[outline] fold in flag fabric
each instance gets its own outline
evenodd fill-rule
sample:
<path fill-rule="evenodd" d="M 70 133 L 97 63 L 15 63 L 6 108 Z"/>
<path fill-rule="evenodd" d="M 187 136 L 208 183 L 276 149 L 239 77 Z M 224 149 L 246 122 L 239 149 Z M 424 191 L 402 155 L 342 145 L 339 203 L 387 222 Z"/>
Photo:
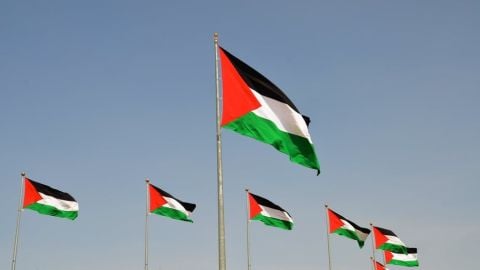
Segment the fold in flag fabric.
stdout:
<path fill-rule="evenodd" d="M 329 220 L 329 233 L 334 233 L 357 241 L 361 249 L 364 245 L 365 241 L 370 232 L 370 229 L 361 227 L 357 225 L 351 221 L 345 218 L 327 207 L 328 218 Z"/>
<path fill-rule="evenodd" d="M 373 261 L 375 266 L 375 270 L 389 270 L 389 269 L 385 267 L 385 266 L 378 262 L 377 261 Z"/>
<path fill-rule="evenodd" d="M 292 162 L 320 171 L 320 167 L 315 152 L 312 140 L 308 130 L 309 118 L 302 115 L 290 99 L 276 86 L 264 76 L 221 47 L 220 53 L 223 89 L 222 127 L 226 128 L 270 145 L 288 156 Z"/>
<path fill-rule="evenodd" d="M 408 254 L 407 253 L 407 248 L 405 244 L 390 230 L 378 227 L 373 227 L 374 236 L 375 240 L 375 248 L 396 253 Z"/>
<path fill-rule="evenodd" d="M 264 198 L 254 194 L 247 192 L 248 196 L 249 204 L 249 220 L 257 220 L 262 222 L 266 225 L 275 227 L 287 230 L 291 230 L 293 227 L 293 221 L 291 217 L 288 212 L 283 209 L 279 206 Z"/>
<path fill-rule="evenodd" d="M 24 182 L 24 189 L 23 208 L 32 210 L 44 215 L 48 215 L 73 220 L 78 217 L 79 206 L 76 200 L 69 194 L 58 190 L 46 185 L 39 183 L 25 177 Z"/>
<path fill-rule="evenodd" d="M 184 202 L 174 197 L 168 193 L 157 187 L 149 183 L 149 191 L 150 205 L 149 212 L 174 219 L 190 222 L 194 222 L 190 218 L 191 213 L 193 212 L 196 206 L 195 204 Z"/>
<path fill-rule="evenodd" d="M 407 254 L 403 254 L 395 253 L 388 251 L 384 251 L 385 255 L 385 263 L 388 264 L 403 266 L 408 267 L 414 267 L 419 266 L 419 264 L 417 256 L 417 249 L 415 248 L 407 248 Z"/>

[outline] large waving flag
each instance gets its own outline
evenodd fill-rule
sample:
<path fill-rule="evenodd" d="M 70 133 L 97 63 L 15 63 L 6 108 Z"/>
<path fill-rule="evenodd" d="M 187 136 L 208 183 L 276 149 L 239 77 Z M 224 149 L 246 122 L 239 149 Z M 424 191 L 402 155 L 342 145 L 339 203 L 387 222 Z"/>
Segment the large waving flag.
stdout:
<path fill-rule="evenodd" d="M 419 266 L 419 264 L 417 256 L 417 249 L 415 248 L 407 248 L 407 254 L 403 254 L 395 253 L 388 251 L 384 251 L 385 255 L 385 263 L 388 264 L 403 266 L 408 267 L 414 267 Z"/>
<path fill-rule="evenodd" d="M 407 248 L 405 244 L 399 239 L 393 231 L 386 229 L 378 227 L 373 227 L 374 236 L 375 240 L 375 248 L 377 249 L 381 249 L 386 251 L 390 251 L 396 253 L 400 253 L 407 254 Z"/>
<path fill-rule="evenodd" d="M 25 177 L 24 184 L 25 186 L 24 191 L 23 208 L 29 209 L 37 212 L 41 214 L 74 220 L 78 216 L 79 206 L 76 200 L 69 194 L 58 190 L 46 185 L 39 183 Z"/>
<path fill-rule="evenodd" d="M 329 221 L 329 233 L 333 233 L 344 236 L 351 239 L 356 240 L 361 248 L 363 247 L 366 239 L 370 232 L 370 229 L 361 227 L 349 220 L 340 215 L 329 208 L 327 208 L 328 217 Z"/>
<path fill-rule="evenodd" d="M 149 184 L 150 212 L 152 213 L 168 217 L 173 219 L 185 221 L 189 222 L 193 222 L 190 218 L 191 213 L 193 212 L 196 206 L 195 204 L 185 202 L 181 201 L 168 193 L 157 187 L 151 184 Z"/>
<path fill-rule="evenodd" d="M 279 151 L 288 155 L 292 162 L 320 171 L 319 165 L 308 129 L 309 118 L 302 115 L 290 99 L 276 86 L 264 76 L 222 48 L 220 49 L 223 89 L 223 105 L 221 126 L 270 145 Z"/>
<path fill-rule="evenodd" d="M 288 212 L 283 209 L 279 206 L 264 198 L 253 194 L 247 191 L 249 203 L 249 218 L 252 220 L 257 220 L 262 222 L 266 225 L 288 230 L 291 230 L 293 227 L 293 221 L 291 217 Z"/>

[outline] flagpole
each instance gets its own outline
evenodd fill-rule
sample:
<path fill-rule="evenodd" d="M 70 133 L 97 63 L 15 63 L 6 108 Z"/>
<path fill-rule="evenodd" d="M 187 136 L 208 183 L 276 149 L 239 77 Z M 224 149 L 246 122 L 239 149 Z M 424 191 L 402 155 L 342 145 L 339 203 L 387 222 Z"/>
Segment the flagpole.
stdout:
<path fill-rule="evenodd" d="M 327 227 L 326 231 L 327 235 L 327 244 L 328 256 L 329 270 L 332 270 L 331 263 L 331 255 L 330 240 L 330 236 L 329 232 L 330 224 L 328 214 L 328 206 L 329 205 L 325 204 L 326 214 L 326 221 Z"/>
<path fill-rule="evenodd" d="M 245 189 L 246 193 L 247 193 L 246 208 L 247 217 L 246 222 L 246 229 L 247 237 L 246 241 L 247 245 L 247 270 L 251 270 L 251 266 L 250 251 L 250 233 L 249 226 L 250 222 L 249 213 L 249 201 L 248 197 L 249 189 Z"/>
<path fill-rule="evenodd" d="M 374 227 L 372 223 L 370 223 L 372 234 L 372 258 L 371 256 L 373 263 L 373 270 L 377 269 L 376 268 L 375 264 L 374 262 L 376 261 L 375 254 L 375 236 Z"/>
<path fill-rule="evenodd" d="M 19 229 L 21 221 L 21 215 L 23 208 L 24 187 L 25 178 L 26 174 L 27 173 L 23 172 L 21 174 L 21 190 L 19 204 L 18 209 L 16 226 L 14 242 L 13 253 L 12 259 L 11 270 L 15 270 L 16 268 L 16 259 L 17 255 L 18 243 Z"/>
<path fill-rule="evenodd" d="M 147 270 L 148 270 L 148 224 L 149 206 L 149 185 L 150 181 L 147 177 L 145 180 L 146 184 L 146 206 L 145 225 L 145 245 L 144 249 L 145 253 L 145 264 L 144 269 Z"/>
<path fill-rule="evenodd" d="M 215 61 L 215 72 L 216 94 L 216 134 L 217 156 L 217 176 L 218 210 L 218 232 L 219 266 L 219 270 L 226 270 L 225 239 L 224 212 L 223 189 L 222 159 L 221 144 L 221 138 L 220 115 L 220 102 L 221 98 L 220 93 L 220 86 L 219 69 L 218 62 L 219 64 L 218 49 L 218 33 L 214 32 L 214 37 Z"/>

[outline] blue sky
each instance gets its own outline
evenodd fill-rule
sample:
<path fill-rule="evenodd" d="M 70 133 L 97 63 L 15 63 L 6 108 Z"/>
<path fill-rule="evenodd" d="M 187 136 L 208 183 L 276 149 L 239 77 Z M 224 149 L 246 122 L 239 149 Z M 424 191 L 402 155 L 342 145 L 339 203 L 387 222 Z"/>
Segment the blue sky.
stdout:
<path fill-rule="evenodd" d="M 150 269 L 217 269 L 215 98 L 213 32 L 219 32 L 221 45 L 276 83 L 311 120 L 310 130 L 322 168 L 322 175 L 292 163 L 272 148 L 226 130 L 223 134 L 227 260 L 227 269 L 245 269 L 245 187 L 287 208 L 296 223 L 293 231 L 281 231 L 252 222 L 252 269 L 299 270 L 328 269 L 324 204 L 364 227 L 371 222 L 394 231 L 407 245 L 417 247 L 422 269 L 476 269 L 475 251 L 480 225 L 479 174 L 480 150 L 480 75 L 479 1 L 257 1 L 187 1 L 180 3 L 160 1 L 0 1 L 0 208 L 0 268 L 10 267 L 20 186 L 20 172 L 25 171 L 33 179 L 70 193 L 80 202 L 80 217 L 73 222 L 23 211 L 17 270 L 143 269 L 145 178 L 181 199 L 198 204 L 191 224 L 150 216 Z M 361 251 L 352 240 L 331 236 L 333 270 L 370 269 L 371 238 Z"/>

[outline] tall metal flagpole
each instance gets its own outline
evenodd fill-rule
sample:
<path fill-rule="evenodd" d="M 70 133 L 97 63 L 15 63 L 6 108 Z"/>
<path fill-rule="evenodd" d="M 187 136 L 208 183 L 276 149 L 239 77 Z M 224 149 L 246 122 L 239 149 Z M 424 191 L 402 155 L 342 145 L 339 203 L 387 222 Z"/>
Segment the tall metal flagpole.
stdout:
<path fill-rule="evenodd" d="M 329 205 L 325 204 L 326 214 L 326 221 L 327 227 L 326 231 L 327 235 L 327 244 L 328 256 L 329 270 L 332 270 L 331 261 L 331 257 L 330 240 L 330 236 L 329 232 L 330 224 L 328 213 L 328 206 Z"/>
<path fill-rule="evenodd" d="M 245 189 L 247 197 L 246 204 L 247 209 L 246 210 L 247 215 L 246 224 L 246 229 L 247 237 L 246 241 L 247 245 L 247 270 L 251 270 L 250 250 L 250 233 L 249 226 L 250 222 L 249 211 L 250 208 L 248 194 L 249 194 L 249 190 L 247 189 Z"/>
<path fill-rule="evenodd" d="M 373 270 L 377 269 L 376 268 L 375 263 L 376 262 L 375 253 L 375 237 L 374 228 L 372 223 L 370 223 L 372 234 L 372 258 L 373 264 L 372 262 Z"/>
<path fill-rule="evenodd" d="M 16 260 L 18 244 L 19 229 L 21 220 L 21 215 L 23 208 L 24 187 L 25 178 L 26 174 L 27 173 L 23 172 L 21 174 L 21 190 L 19 202 L 17 217 L 16 228 L 14 241 L 13 254 L 12 259 L 11 270 L 15 270 L 16 268 Z"/>
<path fill-rule="evenodd" d="M 218 33 L 214 33 L 215 64 L 215 71 L 216 93 L 216 134 L 217 156 L 217 181 L 218 203 L 218 232 L 219 264 L 219 270 L 226 270 L 225 238 L 224 213 L 223 188 L 222 160 L 221 146 L 220 107 L 220 103 L 221 99 L 220 90 L 219 66 L 218 47 Z"/>
<path fill-rule="evenodd" d="M 148 225 L 149 207 L 149 183 L 150 181 L 147 177 L 145 181 L 146 183 L 146 205 L 145 224 L 145 250 L 144 248 L 145 254 L 145 265 L 144 269 L 147 270 L 148 270 Z"/>

